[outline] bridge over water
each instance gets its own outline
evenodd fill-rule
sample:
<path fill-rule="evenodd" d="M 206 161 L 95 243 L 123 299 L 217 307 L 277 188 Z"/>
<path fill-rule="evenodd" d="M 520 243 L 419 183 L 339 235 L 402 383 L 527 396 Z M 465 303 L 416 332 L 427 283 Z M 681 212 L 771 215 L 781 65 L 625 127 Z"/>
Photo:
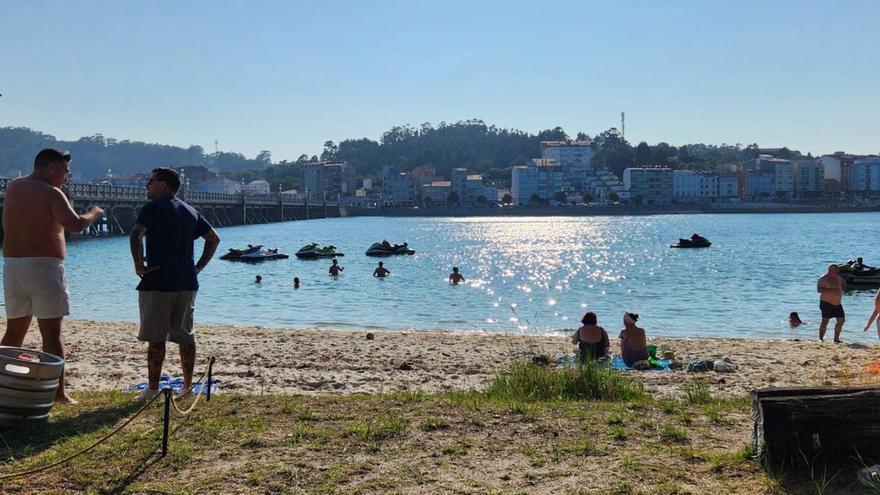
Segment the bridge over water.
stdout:
<path fill-rule="evenodd" d="M 276 194 L 255 195 L 193 192 L 180 191 L 178 196 L 199 210 L 206 219 L 216 227 L 322 218 L 340 217 L 340 208 L 337 202 L 318 202 L 292 198 Z M 145 188 L 94 184 L 70 183 L 63 188 L 73 207 L 79 213 L 83 213 L 95 204 L 105 210 L 104 218 L 95 223 L 84 235 L 114 235 L 128 233 L 134 224 L 141 207 L 147 202 Z M 0 179 L 0 212 L 5 198 L 6 189 L 10 179 Z"/>

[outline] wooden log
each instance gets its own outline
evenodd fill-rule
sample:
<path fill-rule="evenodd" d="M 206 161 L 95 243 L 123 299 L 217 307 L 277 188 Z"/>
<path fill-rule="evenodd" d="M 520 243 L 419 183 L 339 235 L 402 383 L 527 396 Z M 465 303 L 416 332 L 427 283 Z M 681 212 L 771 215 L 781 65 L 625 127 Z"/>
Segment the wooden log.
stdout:
<path fill-rule="evenodd" d="M 835 464 L 860 458 L 869 465 L 880 460 L 880 387 L 874 386 L 853 387 L 797 388 L 760 389 L 752 392 L 753 443 L 754 451 L 762 458 L 774 463 L 807 461 L 808 465 L 818 461 L 828 464 Z"/>

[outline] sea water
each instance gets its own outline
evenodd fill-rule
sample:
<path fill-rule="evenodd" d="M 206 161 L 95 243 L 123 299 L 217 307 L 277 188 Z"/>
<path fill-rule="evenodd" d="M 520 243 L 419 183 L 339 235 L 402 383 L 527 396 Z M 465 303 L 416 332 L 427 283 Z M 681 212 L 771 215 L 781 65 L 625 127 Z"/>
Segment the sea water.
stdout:
<path fill-rule="evenodd" d="M 549 217 L 443 217 L 417 218 L 355 217 L 220 228 L 221 245 L 214 259 L 200 277 L 201 288 L 196 303 L 196 323 L 349 329 L 413 330 L 438 329 L 556 335 L 578 327 L 583 312 L 595 311 L 601 324 L 614 336 L 619 331 L 624 310 L 641 314 L 640 324 L 651 334 L 684 337 L 815 338 L 819 317 L 816 283 L 829 264 L 863 256 L 866 263 L 880 263 L 876 229 L 880 213 L 849 213 L 841 214 L 702 214 L 643 216 Z M 66 266 L 72 305 L 71 318 L 138 321 L 136 282 L 126 237 L 71 241 Z M 848 318 L 843 339 L 876 341 L 876 332 L 860 332 L 873 307 L 874 290 L 846 292 L 843 302 Z M 218 259 L 228 248 L 259 244 L 290 254 L 292 258 L 247 265 Z M 300 246 L 311 242 L 334 245 L 346 255 L 339 260 L 345 271 L 335 279 L 328 275 L 329 260 L 300 260 L 292 256 Z M 392 243 L 408 242 L 416 255 L 373 258 L 363 255 L 371 243 L 385 239 Z M 714 243 L 708 249 L 670 249 L 670 244 L 697 231 Z M 467 283 L 451 287 L 447 275 L 458 265 Z M 796 310 L 807 323 L 798 329 L 788 328 L 787 315 Z M 378 260 L 392 272 L 386 280 L 371 277 Z M 293 277 L 301 279 L 301 288 L 293 288 Z M 255 275 L 262 275 L 262 284 L 254 284 Z"/>

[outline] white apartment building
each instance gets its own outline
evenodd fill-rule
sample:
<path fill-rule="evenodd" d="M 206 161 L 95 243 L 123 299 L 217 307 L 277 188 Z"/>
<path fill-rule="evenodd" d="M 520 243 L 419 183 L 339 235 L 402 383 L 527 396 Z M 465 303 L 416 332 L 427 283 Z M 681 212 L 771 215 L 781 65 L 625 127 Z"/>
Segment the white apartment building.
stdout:
<path fill-rule="evenodd" d="M 774 193 L 780 193 L 783 197 L 791 196 L 794 190 L 794 184 L 793 163 L 789 160 L 778 159 L 768 155 L 760 155 L 756 160 L 756 170 L 773 173 L 774 177 Z"/>
<path fill-rule="evenodd" d="M 564 188 L 574 191 L 585 192 L 589 190 L 593 172 L 592 160 L 593 156 L 592 141 L 580 141 L 567 140 L 563 141 L 541 141 L 541 158 L 554 160 L 559 164 L 562 170 L 564 179 Z"/>
<path fill-rule="evenodd" d="M 415 205 L 415 189 L 413 179 L 409 174 L 400 172 L 396 167 L 386 165 L 383 169 L 383 180 L 381 198 L 382 205 L 387 206 L 399 206 L 410 207 Z"/>
<path fill-rule="evenodd" d="M 564 178 L 561 166 L 555 160 L 547 159 L 534 159 L 530 165 L 513 167 L 511 174 L 511 193 L 514 204 L 521 206 L 529 205 L 532 198 L 535 194 L 542 200 L 548 201 L 553 198 L 555 192 L 563 190 Z"/>
<path fill-rule="evenodd" d="M 652 205 L 670 204 L 673 196 L 673 170 L 666 167 L 654 167 L 652 168 L 628 168 L 624 170 L 624 185 L 628 191 L 631 202 Z"/>
<path fill-rule="evenodd" d="M 673 199 L 679 202 L 696 202 L 701 194 L 701 181 L 700 174 L 690 170 L 673 170 Z"/>
<path fill-rule="evenodd" d="M 271 187 L 268 181 L 262 179 L 258 179 L 252 181 L 245 186 L 245 193 L 248 195 L 268 195 L 271 191 Z"/>
<path fill-rule="evenodd" d="M 853 163 L 850 172 L 850 190 L 853 194 L 860 195 L 876 194 L 880 189 L 880 158 L 867 158 L 863 159 L 856 159 Z"/>
<path fill-rule="evenodd" d="M 816 159 L 812 160 L 800 160 L 794 161 L 794 196 L 801 198 L 810 197 L 819 195 L 824 192 L 825 188 L 824 183 L 825 173 L 824 175 L 825 168 L 821 161 Z"/>
<path fill-rule="evenodd" d="M 739 196 L 739 181 L 738 176 L 734 173 L 727 174 L 718 175 L 718 197 L 724 201 L 730 201 Z"/>

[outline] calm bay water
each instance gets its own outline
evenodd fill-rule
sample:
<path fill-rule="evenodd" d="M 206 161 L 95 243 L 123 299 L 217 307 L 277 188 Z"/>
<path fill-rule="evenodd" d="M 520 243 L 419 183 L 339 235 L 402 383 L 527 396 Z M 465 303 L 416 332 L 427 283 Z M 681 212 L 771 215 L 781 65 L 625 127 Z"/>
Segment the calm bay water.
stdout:
<path fill-rule="evenodd" d="M 593 310 L 612 335 L 619 331 L 623 310 L 640 312 L 644 326 L 651 334 L 685 337 L 730 336 L 768 338 L 815 338 L 819 317 L 816 281 L 830 262 L 864 256 L 868 264 L 880 262 L 874 230 L 880 213 L 842 214 L 755 214 L 594 217 L 444 218 L 345 218 L 223 228 L 218 256 L 230 248 L 256 243 L 286 251 L 292 258 L 253 265 L 214 260 L 202 275 L 196 313 L 197 322 L 291 327 L 474 330 L 536 334 L 555 333 L 578 326 L 583 311 Z M 131 267 L 127 237 L 76 241 L 69 246 L 68 281 L 72 298 L 72 318 L 137 321 L 136 277 Z M 873 306 L 873 291 L 852 291 L 843 298 L 848 320 L 843 339 L 873 341 L 877 334 L 860 332 Z M 370 276 L 378 260 L 362 254 L 371 243 L 386 238 L 393 243 L 407 241 L 417 254 L 383 259 L 393 276 L 383 280 Z M 327 276 L 329 260 L 303 261 L 291 256 L 300 246 L 309 242 L 334 245 L 347 255 L 339 260 L 345 271 L 337 280 Z M 695 250 L 669 249 L 668 244 L 697 231 L 714 241 L 712 248 Z M 446 280 L 452 266 L 459 266 L 468 284 L 449 286 Z M 788 312 L 797 310 L 808 323 L 795 331 L 787 327 Z M 293 289 L 293 276 L 301 278 L 302 288 Z M 261 286 L 252 282 L 258 273 L 264 278 Z"/>

